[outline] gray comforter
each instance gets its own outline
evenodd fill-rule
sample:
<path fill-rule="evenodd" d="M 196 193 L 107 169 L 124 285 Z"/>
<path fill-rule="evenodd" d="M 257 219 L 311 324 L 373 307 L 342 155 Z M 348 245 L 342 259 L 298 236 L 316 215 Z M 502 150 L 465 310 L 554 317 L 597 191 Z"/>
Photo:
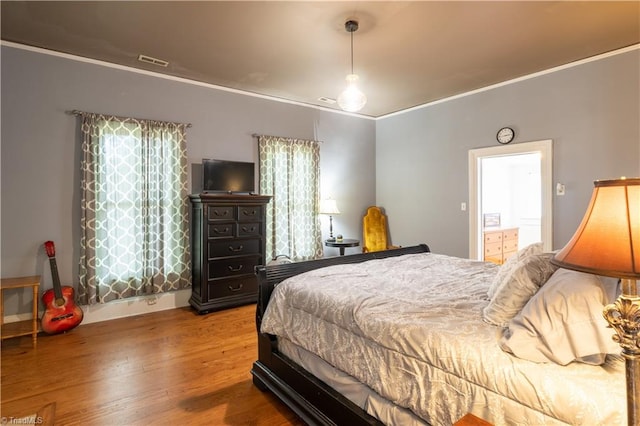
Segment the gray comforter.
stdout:
<path fill-rule="evenodd" d="M 624 366 L 620 359 L 613 357 L 600 367 L 575 363 L 565 366 L 535 363 L 519 359 L 502 351 L 498 344 L 500 329 L 482 321 L 482 309 L 488 303 L 487 288 L 498 267 L 492 264 L 430 253 L 424 253 L 319 269 L 290 278 L 276 287 L 262 322 L 260 331 L 284 337 L 350 375 L 393 403 L 406 408 L 433 425 L 451 424 L 469 411 L 495 424 L 562 424 L 609 425 L 626 423 Z"/>

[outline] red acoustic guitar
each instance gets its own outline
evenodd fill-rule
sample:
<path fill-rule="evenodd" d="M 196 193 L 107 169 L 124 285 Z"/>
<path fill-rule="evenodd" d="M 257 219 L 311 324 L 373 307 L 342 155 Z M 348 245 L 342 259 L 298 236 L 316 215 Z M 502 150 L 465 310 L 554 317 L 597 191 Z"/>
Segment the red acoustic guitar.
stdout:
<path fill-rule="evenodd" d="M 74 328 L 79 325 L 83 318 L 83 312 L 81 308 L 75 304 L 74 295 L 74 289 L 69 286 L 61 286 L 55 258 L 55 247 L 53 241 L 48 241 L 44 243 L 46 252 L 49 258 L 53 282 L 53 289 L 49 289 L 43 294 L 42 299 L 45 306 L 45 311 L 42 318 L 41 323 L 42 330 L 49 334 L 55 334 L 65 332 Z"/>

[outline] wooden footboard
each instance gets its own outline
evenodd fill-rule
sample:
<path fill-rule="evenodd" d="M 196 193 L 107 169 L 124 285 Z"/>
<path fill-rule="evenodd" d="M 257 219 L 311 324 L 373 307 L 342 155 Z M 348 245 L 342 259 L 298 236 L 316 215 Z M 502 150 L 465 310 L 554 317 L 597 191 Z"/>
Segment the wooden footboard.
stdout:
<path fill-rule="evenodd" d="M 259 285 L 258 299 L 256 313 L 256 322 L 258 334 L 258 360 L 254 363 L 251 371 L 254 383 L 259 389 L 271 391 L 297 414 L 308 425 L 380 425 L 383 424 L 326 384 L 277 351 L 277 338 L 272 335 L 260 333 L 261 321 L 272 292 L 277 284 L 290 277 L 305 272 L 327 266 L 351 263 L 358 263 L 369 260 L 419 253 L 430 252 L 429 247 L 425 244 L 383 251 L 327 258 L 311 261 L 256 267 Z"/>

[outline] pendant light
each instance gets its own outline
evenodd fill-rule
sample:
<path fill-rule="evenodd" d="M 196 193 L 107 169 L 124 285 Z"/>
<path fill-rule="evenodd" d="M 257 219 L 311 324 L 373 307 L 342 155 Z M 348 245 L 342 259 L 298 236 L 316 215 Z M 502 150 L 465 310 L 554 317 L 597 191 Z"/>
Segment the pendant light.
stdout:
<path fill-rule="evenodd" d="M 346 78 L 347 86 L 343 92 L 337 97 L 337 102 L 341 109 L 350 112 L 358 112 L 366 103 L 367 99 L 364 93 L 359 90 L 357 86 L 357 83 L 359 76 L 353 73 L 353 33 L 358 30 L 359 26 L 357 21 L 353 20 L 348 20 L 345 24 L 345 30 L 351 34 L 351 73 Z"/>

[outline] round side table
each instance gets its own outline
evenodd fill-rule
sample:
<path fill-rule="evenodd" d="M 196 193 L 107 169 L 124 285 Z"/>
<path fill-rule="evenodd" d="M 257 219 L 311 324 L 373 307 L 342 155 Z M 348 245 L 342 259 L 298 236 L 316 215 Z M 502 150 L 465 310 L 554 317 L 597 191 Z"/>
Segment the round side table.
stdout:
<path fill-rule="evenodd" d="M 340 241 L 337 240 L 333 241 L 327 240 L 325 241 L 325 245 L 329 247 L 338 247 L 340 251 L 340 255 L 343 256 L 345 252 L 345 248 L 350 247 L 355 247 L 359 246 L 360 242 L 359 240 L 353 239 L 344 239 Z"/>

